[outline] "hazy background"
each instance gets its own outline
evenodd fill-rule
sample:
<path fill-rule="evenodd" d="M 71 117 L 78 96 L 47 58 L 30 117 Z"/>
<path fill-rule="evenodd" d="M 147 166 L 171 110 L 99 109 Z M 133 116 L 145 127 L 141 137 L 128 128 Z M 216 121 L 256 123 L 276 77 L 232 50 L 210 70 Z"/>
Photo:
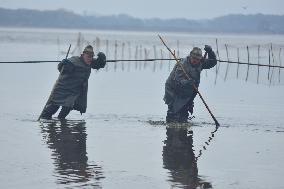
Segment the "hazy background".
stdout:
<path fill-rule="evenodd" d="M 20 188 L 24 189 L 39 188 L 142 188 L 192 188 L 191 178 L 197 178 L 200 188 L 226 189 L 231 188 L 284 189 L 282 178 L 284 174 L 284 153 L 281 149 L 284 142 L 284 75 L 283 70 L 261 67 L 259 75 L 261 83 L 257 84 L 258 67 L 243 65 L 219 63 L 215 68 L 202 72 L 202 81 L 199 89 L 211 110 L 222 125 L 216 133 L 213 120 L 198 96 L 195 101 L 193 125 L 190 129 L 194 134 L 185 139 L 181 135 L 171 134 L 166 126 L 149 124 L 149 119 L 157 122 L 165 120 L 167 108 L 162 99 L 164 94 L 164 84 L 175 62 L 163 61 L 137 63 L 133 62 L 108 63 L 105 69 L 92 72 L 89 81 L 88 104 L 87 113 L 82 115 L 73 110 L 69 116 L 70 122 L 67 126 L 58 122 L 40 123 L 36 121 L 58 76 L 56 63 L 30 64 L 0 64 L 0 146 L 1 150 L 0 163 L 0 188 Z M 67 48 L 72 43 L 70 56 L 81 54 L 80 48 L 87 44 L 95 45 L 97 51 L 105 52 L 108 59 L 128 59 L 150 57 L 168 57 L 168 52 L 157 37 L 158 31 L 166 40 L 168 45 L 181 57 L 185 57 L 193 46 L 203 47 L 207 43 L 216 51 L 218 38 L 220 59 L 237 60 L 240 51 L 240 61 L 247 61 L 249 48 L 250 62 L 279 65 L 284 58 L 284 27 L 283 0 L 247 1 L 243 0 L 237 1 L 200 1 L 178 0 L 174 1 L 148 0 L 140 1 L 80 0 L 48 0 L 0 0 L 0 61 L 46 60 L 60 60 L 65 57 Z M 95 18 L 101 15 L 116 15 L 121 13 L 140 18 L 135 19 L 124 16 L 110 16 L 106 18 Z M 37 11 L 31 10 L 56 10 L 60 8 L 73 11 L 76 15 L 67 11 Z M 227 14 L 239 14 L 235 17 L 213 19 Z M 2 6 L 8 9 L 24 8 L 29 10 L 3 10 Z M 204 20 L 194 22 L 193 19 L 211 19 L 204 24 Z M 165 149 L 174 149 L 172 153 L 164 153 Z M 241 16 L 259 13 L 266 15 L 247 16 Z M 164 141 L 173 138 L 173 145 Z M 192 174 L 192 166 L 199 169 Z M 192 161 L 193 157 L 199 157 L 197 162 Z M 169 20 L 149 19 L 156 17 Z M 238 31 L 243 35 L 230 33 Z M 208 188 L 200 183 L 207 183 Z M 86 122 L 75 122 L 82 119 Z M 244 81 L 248 72 L 248 80 Z M 220 30 L 214 30 L 214 26 Z"/>
<path fill-rule="evenodd" d="M 223 0 L 205 0 L 201 1 L 183 0 L 170 1 L 166 0 L 145 0 L 141 1 L 125 0 L 116 1 L 114 0 L 85 0 L 81 1 L 71 0 L 48 0 L 50 1 L 42 0 L 0 0 L 0 6 L 4 8 L 9 8 L 14 9 L 23 8 L 45 10 L 53 10 L 61 8 L 68 9 L 80 14 L 91 15 L 104 15 L 121 14 L 121 13 L 140 18 L 175 18 L 198 19 L 208 19 L 229 14 L 258 14 L 256 13 L 282 15 L 283 14 L 284 1 L 280 0 L 237 0 L 233 1 Z"/>

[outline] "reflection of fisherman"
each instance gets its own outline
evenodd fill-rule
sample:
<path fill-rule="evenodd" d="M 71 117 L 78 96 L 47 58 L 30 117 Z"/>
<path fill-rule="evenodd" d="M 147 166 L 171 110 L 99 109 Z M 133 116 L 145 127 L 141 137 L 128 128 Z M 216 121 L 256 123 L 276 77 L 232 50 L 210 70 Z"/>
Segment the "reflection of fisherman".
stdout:
<path fill-rule="evenodd" d="M 166 82 L 165 87 L 165 93 L 164 100 L 168 107 L 167 116 L 166 118 L 167 122 L 187 122 L 189 114 L 189 111 L 192 115 L 194 105 L 193 101 L 197 93 L 193 88 L 193 84 L 198 88 L 200 81 L 200 74 L 203 69 L 209 69 L 215 66 L 217 63 L 215 54 L 211 47 L 206 44 L 204 49 L 208 54 L 208 59 L 202 59 L 202 52 L 200 48 L 194 47 L 190 53 L 190 55 L 180 61 L 180 64 L 176 64 Z M 187 79 L 183 69 L 190 78 L 191 79 Z M 181 67 L 182 64 L 183 70 Z"/>
<path fill-rule="evenodd" d="M 185 128 L 174 128 L 168 127 L 166 133 L 168 138 L 164 141 L 165 145 L 163 148 L 163 160 L 164 168 L 168 169 L 170 174 L 170 179 L 169 181 L 173 183 L 173 185 L 184 188 L 194 189 L 200 186 L 208 188 L 210 188 L 211 184 L 207 182 L 201 180 L 198 176 L 198 171 L 197 164 L 193 150 L 193 144 L 192 131 Z"/>
<path fill-rule="evenodd" d="M 48 147 L 53 151 L 52 155 L 55 162 L 54 162 L 58 176 L 58 182 L 61 184 L 82 183 L 86 186 L 86 182 L 95 182 L 95 184 L 100 184 L 96 181 L 103 177 L 102 176 L 101 167 L 94 165 L 88 164 L 88 159 L 86 149 L 86 138 L 87 136 L 86 131 L 85 122 L 81 122 L 70 124 L 61 122 L 61 124 L 55 123 L 50 123 L 42 126 L 42 130 L 44 137 L 47 141 Z"/>
<path fill-rule="evenodd" d="M 88 80 L 91 72 L 91 68 L 95 69 L 99 69 L 104 67 L 106 63 L 106 57 L 104 53 L 100 52 L 97 54 L 98 58 L 96 59 L 93 58 L 94 54 L 93 48 L 91 45 L 87 45 L 84 50 L 80 57 L 78 56 L 74 56 L 68 59 L 64 59 L 58 65 L 58 69 L 60 73 L 59 77 L 56 82 L 46 105 L 40 117 L 44 119 L 51 119 L 52 115 L 56 113 L 60 106 L 63 106 L 58 116 L 59 119 L 64 119 L 68 115 L 71 110 L 76 110 L 81 112 L 79 113 L 85 113 L 87 106 L 87 100 Z"/>

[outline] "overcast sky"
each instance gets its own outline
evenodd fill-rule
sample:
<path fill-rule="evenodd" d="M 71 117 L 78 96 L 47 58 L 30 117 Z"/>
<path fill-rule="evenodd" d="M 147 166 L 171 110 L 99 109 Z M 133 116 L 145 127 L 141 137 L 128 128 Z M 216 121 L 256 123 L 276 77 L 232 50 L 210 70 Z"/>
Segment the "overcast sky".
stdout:
<path fill-rule="evenodd" d="M 24 8 L 44 10 L 52 10 L 62 8 L 73 11 L 77 13 L 84 14 L 82 13 L 101 15 L 126 14 L 140 18 L 176 18 L 199 19 L 209 19 L 233 13 L 250 14 L 254 14 L 258 13 L 269 14 L 284 15 L 284 0 L 139 0 L 141 1 L 133 0 L 0 0 L 0 7 L 16 9 L 19 8 Z"/>

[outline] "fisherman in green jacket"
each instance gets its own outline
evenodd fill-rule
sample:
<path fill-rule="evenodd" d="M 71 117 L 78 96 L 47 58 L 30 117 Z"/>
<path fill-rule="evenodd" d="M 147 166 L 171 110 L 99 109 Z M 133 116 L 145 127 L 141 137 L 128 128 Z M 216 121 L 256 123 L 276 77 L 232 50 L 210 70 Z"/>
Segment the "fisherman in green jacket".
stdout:
<path fill-rule="evenodd" d="M 188 122 L 189 113 L 193 114 L 194 99 L 197 93 L 193 86 L 194 84 L 197 89 L 199 87 L 201 70 L 205 69 L 209 69 L 213 67 L 217 64 L 216 56 L 210 45 L 205 45 L 204 51 L 208 54 L 208 59 L 202 58 L 202 51 L 199 47 L 194 47 L 190 53 L 190 55 L 185 58 L 181 59 L 180 63 L 175 65 L 166 82 L 165 87 L 165 91 L 164 100 L 168 107 L 166 122 Z M 191 78 L 189 79 L 185 76 L 187 75 Z"/>
<path fill-rule="evenodd" d="M 104 53 L 100 52 L 97 55 L 97 59 L 93 58 L 94 54 L 93 47 L 89 45 L 85 47 L 85 48 L 81 56 L 74 56 L 70 58 L 62 60 L 58 65 L 58 69 L 60 73 L 58 78 L 55 84 L 48 100 L 40 116 L 41 119 L 51 119 L 53 114 L 55 114 L 61 106 L 61 110 L 57 117 L 60 119 L 64 119 L 69 114 L 71 110 L 75 110 L 80 111 L 81 114 L 86 112 L 87 102 L 88 80 L 91 72 L 91 68 L 96 69 L 104 68 L 106 61 L 106 57 Z"/>

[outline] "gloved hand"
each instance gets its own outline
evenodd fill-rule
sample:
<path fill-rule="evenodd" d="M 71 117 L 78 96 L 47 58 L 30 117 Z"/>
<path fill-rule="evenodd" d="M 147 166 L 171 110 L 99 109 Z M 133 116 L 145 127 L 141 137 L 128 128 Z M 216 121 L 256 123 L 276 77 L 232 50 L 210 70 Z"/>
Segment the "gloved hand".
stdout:
<path fill-rule="evenodd" d="M 67 64 L 71 62 L 67 59 L 63 59 L 61 62 L 64 64 Z"/>
<path fill-rule="evenodd" d="M 208 45 L 205 45 L 205 49 L 204 47 L 205 52 L 209 53 L 208 54 L 212 52 L 212 47 Z"/>
<path fill-rule="evenodd" d="M 62 73 L 67 73 L 72 71 L 74 67 L 72 63 L 67 59 L 63 59 L 58 65 L 58 70 Z"/>
<path fill-rule="evenodd" d="M 68 63 L 70 61 L 66 59 L 63 59 L 57 66 L 58 71 L 61 72 L 62 69 L 64 65 Z"/>
<path fill-rule="evenodd" d="M 106 56 L 103 52 L 99 52 L 97 55 L 98 59 L 97 57 L 97 62 L 100 68 L 104 68 L 106 64 Z"/>

